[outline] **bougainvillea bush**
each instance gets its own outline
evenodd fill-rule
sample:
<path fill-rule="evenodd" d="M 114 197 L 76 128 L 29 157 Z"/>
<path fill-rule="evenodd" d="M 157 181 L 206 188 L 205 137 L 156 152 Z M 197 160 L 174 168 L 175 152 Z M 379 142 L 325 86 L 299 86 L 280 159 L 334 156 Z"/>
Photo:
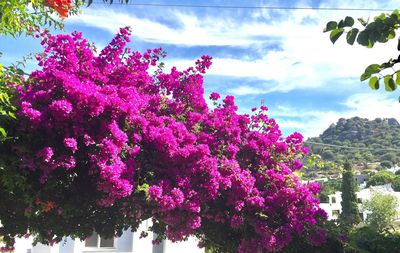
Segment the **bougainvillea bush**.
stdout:
<path fill-rule="evenodd" d="M 302 136 L 296 132 L 284 139 L 275 120 L 268 117 L 266 107 L 254 108 L 251 115 L 239 115 L 232 95 L 222 99 L 216 92 L 210 95 L 215 107 L 209 108 L 204 97 L 203 75 L 211 64 L 211 57 L 204 56 L 196 62 L 195 66 L 183 71 L 173 68 L 166 73 L 158 64 L 165 54 L 160 48 L 142 53 L 132 51 L 125 46 L 129 42 L 130 30 L 124 27 L 101 53 L 79 33 L 53 36 L 46 32 L 40 34 L 45 51 L 37 58 L 40 69 L 31 73 L 21 86 L 16 86 L 18 114 L 19 119 L 11 131 L 15 138 L 1 146 L 1 157 L 0 218 L 2 225 L 0 233 L 10 245 L 14 236 L 32 235 L 40 242 L 49 244 L 59 241 L 65 236 L 84 239 L 94 231 L 106 236 L 120 235 L 124 229 L 136 229 L 142 220 L 153 218 L 153 229 L 159 236 L 159 240 L 166 238 L 177 242 L 193 235 L 200 239 L 200 247 L 208 247 L 220 252 L 275 252 L 283 250 L 299 240 L 315 246 L 324 242 L 325 232 L 321 226 L 327 215 L 318 207 L 319 202 L 315 197 L 319 190 L 318 184 L 302 185 L 293 173 L 301 168 L 300 158 L 306 151 L 302 146 Z"/>

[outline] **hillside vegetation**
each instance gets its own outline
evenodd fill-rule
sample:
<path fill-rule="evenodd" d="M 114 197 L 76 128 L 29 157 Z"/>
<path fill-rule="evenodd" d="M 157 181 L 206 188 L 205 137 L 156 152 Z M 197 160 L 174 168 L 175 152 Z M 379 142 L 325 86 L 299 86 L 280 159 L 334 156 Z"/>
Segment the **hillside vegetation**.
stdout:
<path fill-rule="evenodd" d="M 337 164 L 342 164 L 345 160 L 349 160 L 353 164 L 362 169 L 377 169 L 388 168 L 397 165 L 400 161 L 400 125 L 396 119 L 390 118 L 370 120 L 358 117 L 354 117 L 349 119 L 340 118 L 336 124 L 333 124 L 318 137 L 309 138 L 304 144 L 310 149 L 311 153 L 320 155 L 324 161 L 331 161 Z M 318 145 L 314 143 L 323 143 L 335 146 Z"/>

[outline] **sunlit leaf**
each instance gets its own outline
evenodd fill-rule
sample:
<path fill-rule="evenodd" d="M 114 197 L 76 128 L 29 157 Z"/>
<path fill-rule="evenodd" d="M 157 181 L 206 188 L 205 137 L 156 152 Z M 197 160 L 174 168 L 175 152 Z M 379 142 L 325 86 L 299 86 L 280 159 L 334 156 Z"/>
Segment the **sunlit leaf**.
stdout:
<path fill-rule="evenodd" d="M 396 72 L 396 84 L 399 85 L 400 85 L 400 71 Z"/>
<path fill-rule="evenodd" d="M 381 69 L 379 64 L 372 64 L 367 67 L 362 75 L 361 74 L 360 81 L 364 81 L 368 79 L 374 74 L 378 73 L 382 70 Z"/>
<path fill-rule="evenodd" d="M 0 127 L 0 133 L 2 137 L 7 137 L 7 134 L 4 128 Z"/>
<path fill-rule="evenodd" d="M 332 41 L 333 45 L 342 34 L 343 34 L 344 30 L 343 28 L 339 28 L 332 30 L 330 34 L 330 40 Z"/>
<path fill-rule="evenodd" d="M 396 85 L 394 80 L 393 79 L 391 75 L 388 75 L 384 77 L 385 89 L 386 91 L 390 91 L 390 92 L 395 90 L 396 89 Z"/>
<path fill-rule="evenodd" d="M 372 88 L 370 89 L 377 90 L 379 89 L 379 81 L 377 77 L 376 76 L 372 76 L 374 77 L 371 77 L 369 81 L 369 86 Z"/>

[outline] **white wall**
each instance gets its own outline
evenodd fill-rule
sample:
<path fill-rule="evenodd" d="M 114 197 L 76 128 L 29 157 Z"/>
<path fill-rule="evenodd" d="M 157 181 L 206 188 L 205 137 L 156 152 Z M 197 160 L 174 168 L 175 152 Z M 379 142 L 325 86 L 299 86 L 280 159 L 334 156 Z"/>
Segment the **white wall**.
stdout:
<path fill-rule="evenodd" d="M 194 253 L 204 253 L 204 248 L 202 249 L 198 248 L 197 243 L 198 245 L 198 241 L 194 238 L 192 237 L 187 240 L 188 241 L 174 243 L 170 241 L 166 241 L 165 244 L 165 251 L 162 253 L 189 253 L 187 252 Z"/>
<path fill-rule="evenodd" d="M 54 244 L 53 246 L 49 246 L 39 243 L 32 247 L 32 249 L 31 253 L 59 253 L 60 244 Z"/>
<path fill-rule="evenodd" d="M 151 220 L 147 220 L 142 223 L 136 232 L 133 232 L 129 230 L 123 232 L 122 236 L 115 239 L 114 248 L 107 248 L 85 247 L 85 241 L 75 240 L 69 237 L 57 244 L 50 246 L 39 244 L 32 246 L 32 238 L 21 238 L 16 240 L 15 249 L 15 253 L 29 253 L 28 250 L 31 249 L 31 253 L 189 253 L 204 253 L 204 249 L 198 248 L 196 238 L 190 238 L 186 241 L 182 242 L 174 243 L 170 241 L 165 241 L 158 245 L 153 245 L 152 241 L 155 237 L 154 233 L 148 232 L 148 236 L 144 238 L 140 238 L 141 231 L 147 231 L 151 225 Z"/>
<path fill-rule="evenodd" d="M 28 253 L 28 250 L 32 250 L 32 242 L 33 242 L 32 238 L 28 237 L 29 238 L 17 238 L 16 240 L 14 253 Z"/>

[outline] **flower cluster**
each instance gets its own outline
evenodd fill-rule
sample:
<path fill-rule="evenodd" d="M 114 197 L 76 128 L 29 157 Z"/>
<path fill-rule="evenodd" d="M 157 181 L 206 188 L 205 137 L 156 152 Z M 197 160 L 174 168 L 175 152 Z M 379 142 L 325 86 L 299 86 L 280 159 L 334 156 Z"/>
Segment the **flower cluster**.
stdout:
<path fill-rule="evenodd" d="M 14 250 L 14 248 L 12 247 L 0 247 L 0 252 L 13 252 Z"/>
<path fill-rule="evenodd" d="M 71 0 L 45 0 L 45 5 L 53 9 L 58 13 L 61 18 L 65 18 L 68 17 L 68 13 L 72 6 Z"/>
<path fill-rule="evenodd" d="M 127 224 L 132 226 L 152 216 L 158 234 L 175 242 L 196 234 L 203 244 L 217 247 L 232 245 L 238 252 L 274 252 L 284 249 L 296 238 L 303 238 L 313 244 L 320 244 L 325 238 L 319 222 L 327 218 L 314 195 L 318 193 L 318 187 L 302 185 L 293 173 L 301 168 L 299 157 L 307 151 L 301 146 L 302 136 L 297 132 L 283 139 L 276 121 L 267 116 L 267 107 L 263 106 L 252 115 L 239 115 L 232 95 L 221 100 L 219 93 L 212 93 L 210 97 L 217 106 L 213 109 L 209 109 L 204 98 L 203 74 L 211 66 L 211 57 L 204 56 L 196 62 L 195 66 L 181 72 L 174 67 L 168 73 L 158 69 L 152 76 L 148 70 L 166 55 L 161 49 L 149 50 L 142 54 L 126 48 L 130 33 L 128 28 L 122 28 L 112 42 L 97 55 L 93 48 L 79 33 L 53 36 L 43 33 L 44 53 L 37 58 L 41 69 L 31 73 L 26 85 L 19 89 L 20 108 L 17 132 L 21 139 L 13 148 L 21 158 L 19 169 L 37 179 L 35 196 L 31 198 L 41 200 L 29 204 L 28 217 L 33 220 L 41 218 L 63 222 L 86 235 L 93 229 L 100 230 L 101 226 L 119 229 Z M 61 226 L 45 229 L 34 222 L 29 223 L 29 231 L 51 241 L 72 232 Z M 96 219 L 93 214 L 102 215 L 113 212 L 113 221 L 98 220 L 99 226 L 83 228 L 81 217 Z M 230 235 L 223 236 L 225 231 L 229 231 Z"/>

